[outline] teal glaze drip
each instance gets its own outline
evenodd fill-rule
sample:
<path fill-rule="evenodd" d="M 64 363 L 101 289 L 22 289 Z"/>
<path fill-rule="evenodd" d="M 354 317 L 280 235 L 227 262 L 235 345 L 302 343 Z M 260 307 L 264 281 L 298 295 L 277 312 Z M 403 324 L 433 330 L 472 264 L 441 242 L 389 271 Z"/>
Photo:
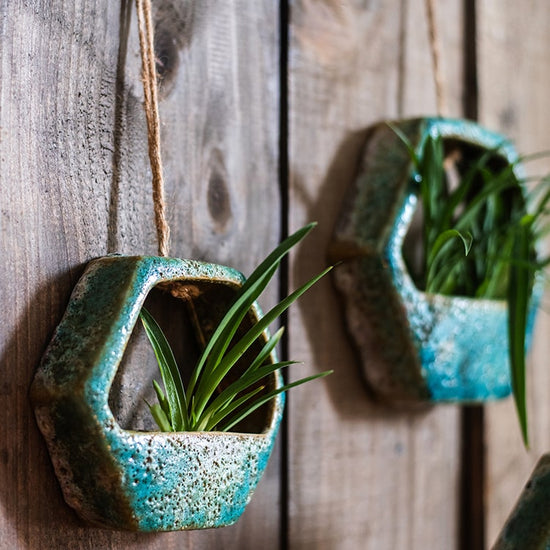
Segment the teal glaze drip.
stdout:
<path fill-rule="evenodd" d="M 85 519 L 111 527 L 145 531 L 161 531 L 217 527 L 234 523 L 242 513 L 264 470 L 272 450 L 282 415 L 284 397 L 281 393 L 274 400 L 265 431 L 259 434 L 200 432 L 183 432 L 173 433 L 125 431 L 117 424 L 108 404 L 109 390 L 148 292 L 159 282 L 208 282 L 238 287 L 244 280 L 241 274 L 229 268 L 200 262 L 167 258 L 110 256 L 91 262 L 74 291 L 64 317 L 37 372 L 31 391 L 39 426 L 44 435 L 67 502 Z M 282 377 L 278 371 L 275 375 L 275 387 L 282 387 Z M 262 314 L 256 303 L 251 310 L 258 319 Z"/>

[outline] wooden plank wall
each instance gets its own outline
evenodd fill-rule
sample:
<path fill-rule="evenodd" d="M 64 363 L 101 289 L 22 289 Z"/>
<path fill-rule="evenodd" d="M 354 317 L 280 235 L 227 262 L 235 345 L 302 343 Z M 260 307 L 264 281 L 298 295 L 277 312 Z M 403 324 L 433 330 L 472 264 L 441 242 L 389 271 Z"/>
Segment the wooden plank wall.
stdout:
<path fill-rule="evenodd" d="M 28 402 L 27 391 L 40 357 L 64 309 L 73 286 L 89 259 L 112 252 L 156 254 L 156 250 L 136 23 L 133 0 L 33 1 L 1 1 L 1 92 L 2 298 L 7 322 L 2 324 L 1 382 L 0 541 L 1 549 L 81 549 L 128 548 L 167 549 L 256 548 L 264 538 L 276 549 L 280 535 L 279 466 L 277 451 L 258 491 L 241 522 L 230 528 L 205 532 L 149 535 L 114 532 L 83 526 L 64 502 Z M 247 274 L 280 239 L 278 168 L 279 39 L 277 2 L 185 2 L 165 0 L 155 2 L 158 52 L 166 71 L 160 106 L 169 222 L 172 226 L 172 255 L 230 263 Z M 273 302 L 275 287 L 266 301 Z"/>
<path fill-rule="evenodd" d="M 0 549 L 295 549 L 459 549 L 464 540 L 460 509 L 462 486 L 461 408 L 449 405 L 411 414 L 375 406 L 362 385 L 351 345 L 343 327 L 339 300 L 327 278 L 289 314 L 287 347 L 291 358 L 305 361 L 299 375 L 333 368 L 332 377 L 297 389 L 289 396 L 285 429 L 267 472 L 242 519 L 234 526 L 214 531 L 148 535 L 114 532 L 84 526 L 64 503 L 26 397 L 35 368 L 84 266 L 91 258 L 113 252 L 154 254 L 156 250 L 133 0 L 0 1 L 0 190 L 1 293 L 5 319 L 0 328 Z M 247 273 L 284 234 L 315 218 L 320 225 L 291 259 L 287 278 L 292 288 L 325 266 L 325 252 L 346 186 L 352 180 L 365 127 L 379 119 L 434 114 L 435 98 L 423 0 L 293 0 L 289 2 L 232 0 L 155 0 L 158 55 L 165 70 L 161 103 L 162 135 L 173 255 L 230 264 Z M 550 149 L 550 112 L 545 105 L 550 82 L 550 13 L 544 0 L 523 1 L 521 12 L 513 0 L 439 1 L 437 16 L 450 115 L 462 116 L 465 97 L 474 98 L 465 87 L 465 51 L 476 43 L 480 119 L 485 125 L 511 135 L 522 152 Z M 511 401 L 485 408 L 485 486 L 471 488 L 484 499 L 485 548 L 492 543 L 539 454 L 550 447 L 550 411 L 546 395 L 550 377 L 547 368 L 549 319 L 543 318 L 537 329 L 530 384 L 533 450 L 528 454 L 521 448 Z M 466 5 L 477 26 L 477 38 L 464 36 Z M 278 294 L 275 284 L 262 303 L 267 307 Z"/>
<path fill-rule="evenodd" d="M 550 11 L 545 1 L 528 1 L 520 7 L 514 1 L 484 0 L 478 4 L 479 68 L 479 112 L 482 123 L 506 134 L 514 140 L 520 153 L 531 153 L 550 149 L 550 113 L 546 91 L 550 85 Z M 531 450 L 527 453 L 522 447 L 513 405 L 511 400 L 486 407 L 486 454 L 487 458 L 486 497 L 486 541 L 488 545 L 493 543 L 510 509 L 510 503 L 515 501 L 540 455 L 550 450 L 550 408 L 548 398 L 550 386 L 550 373 L 548 367 L 550 352 L 549 332 L 550 322 L 547 293 L 539 313 L 534 344 L 529 364 L 528 395 L 530 423 Z M 548 159 L 525 165 L 530 174 L 547 173 L 550 167 Z"/>
<path fill-rule="evenodd" d="M 363 386 L 352 347 L 343 327 L 340 304 L 329 280 L 324 280 L 304 298 L 292 317 L 289 331 L 291 355 L 305 361 L 309 371 L 334 369 L 334 375 L 322 382 L 299 388 L 290 396 L 289 419 L 289 531 L 290 547 L 353 550 L 359 548 L 390 550 L 403 547 L 414 549 L 458 547 L 459 459 L 460 416 L 458 407 L 447 406 L 420 413 L 404 413 L 373 405 Z M 327 248 L 344 193 L 354 176 L 365 127 L 382 119 L 434 113 L 435 95 L 423 1 L 347 2 L 304 0 L 292 3 L 289 77 L 290 117 L 290 224 L 293 229 L 314 218 L 320 222 L 318 230 L 293 259 L 291 277 L 294 285 L 323 267 Z M 446 3 L 446 12 L 439 14 L 438 22 L 444 30 L 444 63 L 451 82 L 449 101 L 454 113 L 460 113 L 462 88 L 462 17 L 459 3 Z"/>

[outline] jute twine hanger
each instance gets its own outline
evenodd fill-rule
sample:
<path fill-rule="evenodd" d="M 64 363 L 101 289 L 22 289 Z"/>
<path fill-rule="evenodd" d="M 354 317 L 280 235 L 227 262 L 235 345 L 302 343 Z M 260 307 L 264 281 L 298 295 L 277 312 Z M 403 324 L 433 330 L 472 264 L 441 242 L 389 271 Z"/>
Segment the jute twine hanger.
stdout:
<path fill-rule="evenodd" d="M 144 105 L 146 117 L 148 134 L 148 151 L 152 175 L 152 187 L 156 229 L 157 233 L 159 255 L 165 257 L 169 255 L 169 245 L 170 229 L 166 219 L 166 212 L 160 138 L 160 120 L 158 104 L 158 91 L 154 44 L 154 29 L 152 21 L 152 15 L 151 0 L 136 0 L 136 4 L 141 57 L 142 61 L 142 77 L 144 93 Z M 180 285 L 170 289 L 171 294 L 186 301 L 203 348 L 207 343 L 192 300 L 201 293 L 195 285 Z"/>
<path fill-rule="evenodd" d="M 158 243 L 158 252 L 160 256 L 169 256 L 169 242 L 170 230 L 166 218 L 166 212 L 160 138 L 160 121 L 158 105 L 158 95 L 157 78 L 154 47 L 154 30 L 152 20 L 151 0 L 136 0 L 136 4 L 141 57 L 142 61 L 142 77 L 144 93 L 144 104 L 148 133 L 148 151 L 152 175 L 152 186 L 154 209 Z"/>
<path fill-rule="evenodd" d="M 436 0 L 425 0 L 430 48 L 432 60 L 433 74 L 436 95 L 437 115 L 444 116 L 448 113 L 447 108 L 441 64 L 440 47 L 440 42 L 436 19 L 435 6 Z"/>

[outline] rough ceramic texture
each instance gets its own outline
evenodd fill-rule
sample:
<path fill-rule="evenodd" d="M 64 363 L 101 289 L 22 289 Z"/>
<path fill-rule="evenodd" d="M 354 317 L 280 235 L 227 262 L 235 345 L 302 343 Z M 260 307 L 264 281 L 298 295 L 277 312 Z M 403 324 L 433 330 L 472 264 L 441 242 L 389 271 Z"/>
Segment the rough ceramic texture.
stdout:
<path fill-rule="evenodd" d="M 331 260 L 344 262 L 334 272 L 336 286 L 343 292 L 348 327 L 358 347 L 366 380 L 380 398 L 394 402 L 437 401 L 459 401 L 472 402 L 507 396 L 511 392 L 507 338 L 507 309 L 504 301 L 471 299 L 429 294 L 419 291 L 410 278 L 403 259 L 402 246 L 416 207 L 417 198 L 413 190 L 412 167 L 408 151 L 396 133 L 384 122 L 369 129 L 358 176 L 345 202 L 330 250 Z M 512 147 L 504 138 L 468 121 L 444 119 L 412 119 L 394 123 L 408 138 L 415 149 L 419 150 L 429 133 L 489 150 L 497 148 L 504 161 L 511 163 L 518 160 Z M 531 309 L 527 336 L 530 341 L 536 308 L 536 298 Z"/>
<path fill-rule="evenodd" d="M 74 290 L 66 312 L 35 376 L 31 393 L 38 425 L 44 436 L 66 501 L 85 519 L 108 527 L 147 531 L 158 531 L 216 527 L 234 523 L 243 511 L 264 470 L 272 449 L 282 413 L 283 395 L 275 399 L 267 414 L 264 432 L 257 434 L 220 433 L 170 433 L 125 431 L 117 424 L 108 404 L 109 390 L 148 291 L 159 283 L 178 284 L 215 283 L 238 288 L 243 280 L 239 273 L 229 268 L 198 262 L 166 258 L 109 256 L 91 262 Z M 281 379 L 278 372 L 271 383 L 280 387 Z M 261 314 L 256 306 L 252 313 L 256 318 Z"/>
<path fill-rule="evenodd" d="M 550 508 L 550 454 L 544 454 L 537 464 L 518 501 L 510 516 L 507 520 L 492 550 L 515 550 L 519 549 L 538 550 L 550 550 L 550 518 L 548 512 Z"/>

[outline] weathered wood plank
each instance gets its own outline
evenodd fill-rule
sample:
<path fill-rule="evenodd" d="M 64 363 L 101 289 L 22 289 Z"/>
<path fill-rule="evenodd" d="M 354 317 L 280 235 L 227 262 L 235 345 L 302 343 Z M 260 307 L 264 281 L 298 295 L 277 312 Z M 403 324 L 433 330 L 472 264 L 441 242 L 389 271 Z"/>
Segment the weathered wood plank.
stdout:
<path fill-rule="evenodd" d="M 104 0 L 56 2 L 0 2 L 0 118 L 2 295 L 5 312 L 2 334 L 0 389 L 0 476 L 3 480 L 0 505 L 0 548 L 239 548 L 278 547 L 279 532 L 278 458 L 274 460 L 242 520 L 235 526 L 218 531 L 149 535 L 114 532 L 83 526 L 64 503 L 27 398 L 28 387 L 41 354 L 67 302 L 72 287 L 88 259 L 111 252 L 156 253 L 146 141 L 133 1 L 111 2 Z M 247 273 L 278 240 L 280 217 L 277 178 L 278 130 L 278 8 L 276 2 L 187 2 L 155 1 L 158 40 L 167 74 L 161 110 L 169 218 L 172 228 L 172 255 L 229 263 Z M 274 300 L 273 289 L 266 302 Z"/>
<path fill-rule="evenodd" d="M 345 333 L 339 300 L 329 280 L 322 281 L 290 315 L 290 357 L 306 362 L 305 373 L 333 368 L 336 372 L 327 379 L 297 389 L 289 398 L 289 548 L 344 549 L 457 548 L 458 532 L 459 409 L 445 405 L 423 413 L 395 411 L 375 405 L 364 391 L 350 340 Z M 294 286 L 325 266 L 325 253 L 345 190 L 354 176 L 364 126 L 388 117 L 434 114 L 435 99 L 423 1 L 366 3 L 298 0 L 291 4 L 290 91 L 290 224 L 293 230 L 312 218 L 321 223 L 293 259 L 290 282 Z M 461 2 L 440 4 L 439 20 L 444 41 L 443 58 L 452 112 L 459 116 L 461 101 Z"/>
<path fill-rule="evenodd" d="M 231 2 L 217 1 L 194 3 L 164 2 L 180 12 L 179 18 L 183 23 L 174 36 L 182 38 L 177 74 L 173 78 L 173 89 L 161 103 L 168 202 L 172 216 L 173 254 L 231 265 L 248 274 L 278 241 L 280 234 L 280 209 L 277 167 L 278 158 L 279 52 L 278 3 L 272 0 L 253 3 L 240 0 Z M 252 549 L 261 546 L 277 549 L 280 532 L 279 475 L 278 448 L 245 514 L 236 525 L 216 532 L 194 533 L 189 539 L 194 548 Z M 170 26 L 179 19 L 167 11 L 157 30 L 168 24 L 166 42 L 171 36 Z M 261 303 L 266 308 L 273 304 L 278 289 L 274 286 Z"/>
<path fill-rule="evenodd" d="M 512 1 L 481 0 L 478 4 L 478 35 L 479 115 L 482 123 L 507 135 L 514 140 L 520 153 L 530 153 L 550 149 L 550 114 L 547 108 L 547 91 L 550 85 L 550 63 L 547 56 L 550 46 L 550 13 L 546 2 L 537 0 L 520 5 Z M 512 400 L 487 406 L 486 415 L 487 490 L 486 495 L 486 544 L 490 547 L 504 523 L 540 455 L 550 449 L 550 409 L 547 390 L 550 384 L 548 361 L 550 350 L 547 336 L 550 326 L 547 310 L 548 296 L 543 301 L 536 328 L 534 345 L 528 364 L 528 411 L 530 419 L 531 450 L 527 452 L 523 449 L 514 406 Z M 544 173 L 550 166 L 548 160 L 526 165 L 530 174 Z"/>

